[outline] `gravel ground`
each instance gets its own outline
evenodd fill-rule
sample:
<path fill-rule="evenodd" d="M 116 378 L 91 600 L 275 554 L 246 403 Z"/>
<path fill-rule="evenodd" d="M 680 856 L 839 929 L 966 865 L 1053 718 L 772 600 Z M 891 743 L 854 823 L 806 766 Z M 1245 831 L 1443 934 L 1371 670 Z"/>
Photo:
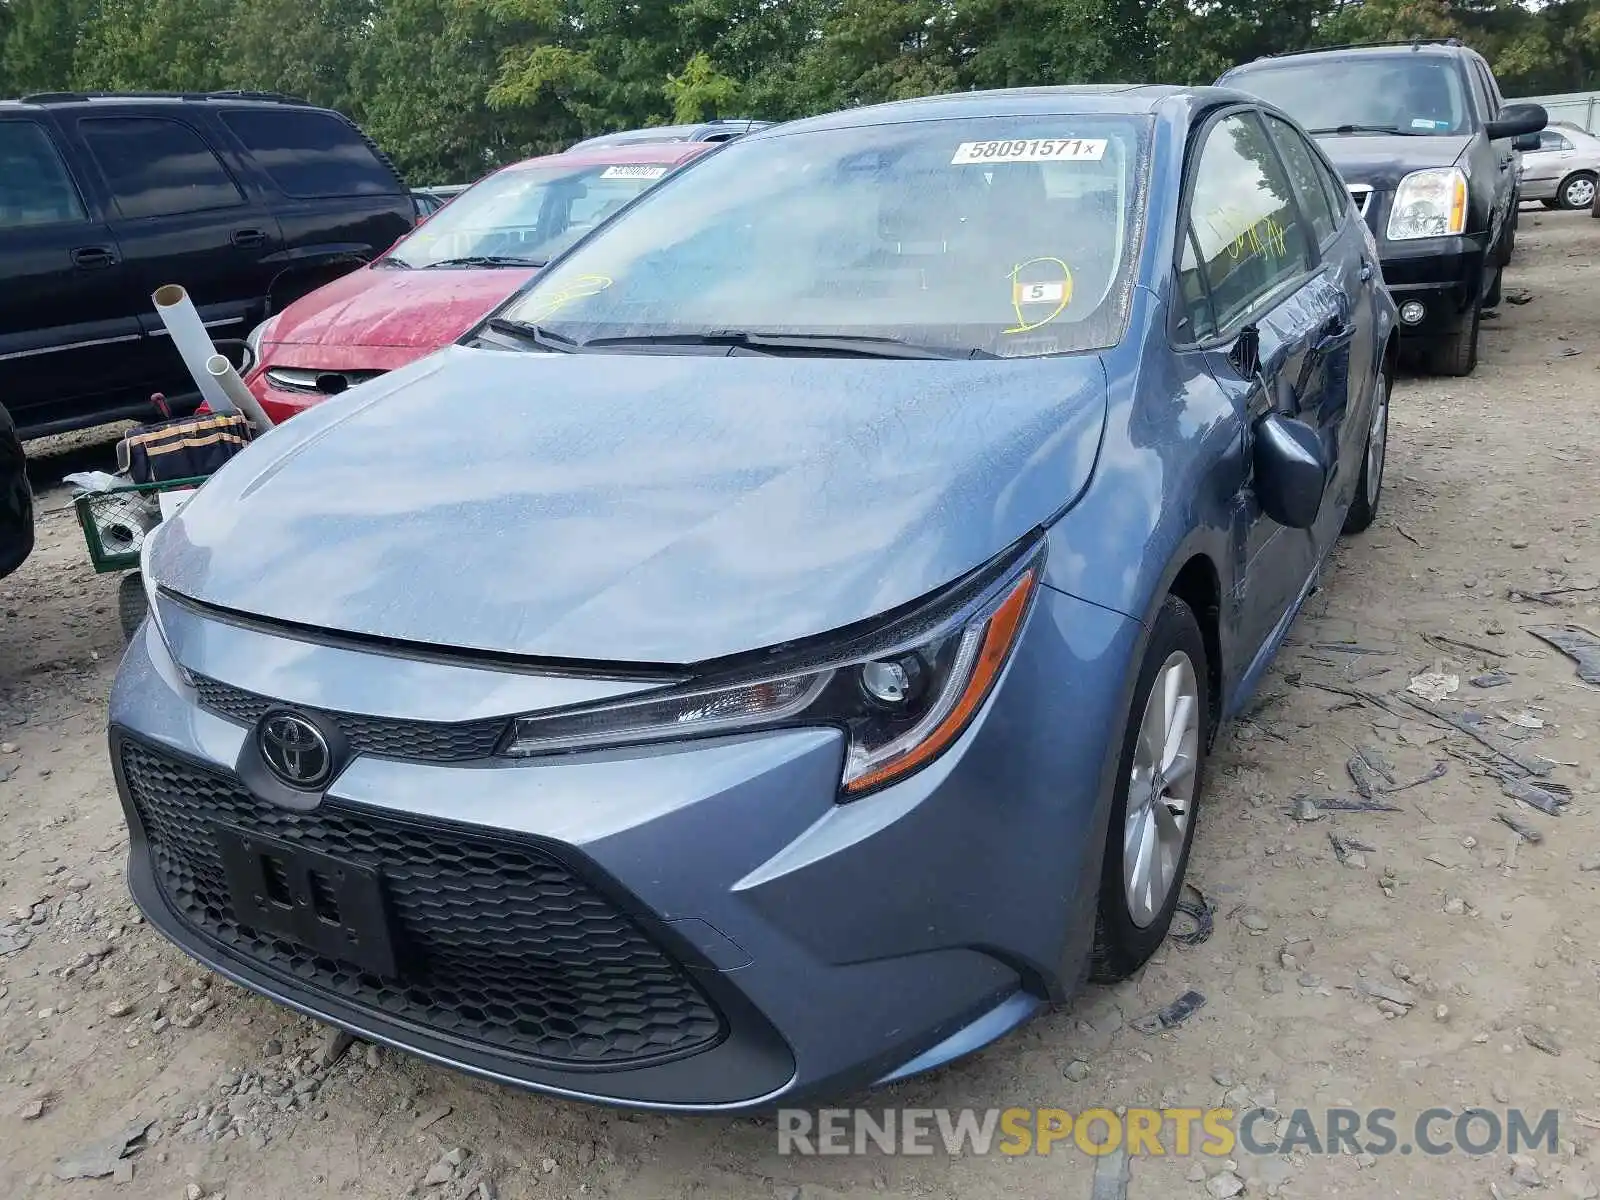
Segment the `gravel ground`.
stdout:
<path fill-rule="evenodd" d="M 1138 1158 L 1124 1187 L 1132 1200 L 1235 1195 L 1461 1197 L 1600 1196 L 1600 1165 L 1589 1161 L 1600 1120 L 1600 916 L 1600 690 L 1579 683 L 1573 663 L 1525 631 L 1531 626 L 1576 622 L 1600 631 L 1600 459 L 1593 432 L 1600 403 L 1600 225 L 1581 214 L 1526 214 L 1505 308 L 1484 327 L 1484 364 L 1471 380 L 1404 380 L 1396 393 L 1385 510 L 1374 530 L 1348 543 L 1293 633 L 1250 719 L 1223 734 L 1190 873 L 1215 908 L 1215 933 L 1199 947 L 1168 946 L 1134 982 L 1094 991 L 963 1064 L 869 1098 L 871 1107 L 1271 1106 L 1284 1116 L 1335 1105 L 1396 1110 L 1402 1143 L 1412 1115 L 1431 1107 L 1560 1110 L 1559 1148 L 1529 1156 L 1410 1153 Z M 141 924 L 122 882 L 126 840 L 104 749 L 104 701 L 120 650 L 112 578 L 93 575 L 58 477 L 107 458 L 107 446 L 83 437 L 32 446 L 41 483 L 40 548 L 0 595 L 0 1196 L 235 1197 L 574 1197 L 814 1200 L 865 1196 L 1114 1197 L 1090 1157 L 1062 1142 L 1050 1156 L 780 1157 L 773 1122 L 671 1119 L 598 1110 L 513 1093 L 337 1036 L 203 972 Z M 1535 754 L 1558 764 L 1547 780 L 1572 792 L 1564 814 L 1550 817 L 1506 796 L 1500 776 Z M 1439 710 L 1467 713 L 1482 741 L 1444 726 L 1397 697 L 1425 671 L 1456 677 Z M 1443 775 L 1375 798 L 1396 811 L 1340 811 L 1358 792 L 1347 763 L 1361 753 L 1403 785 L 1443 769 Z M 1181 1027 L 1152 1036 L 1130 1023 L 1194 988 L 1208 1003 Z M 132 1137 L 128 1157 L 86 1154 L 101 1140 Z M 115 1174 L 64 1182 L 74 1164 Z M 1471 682 L 1496 669 L 1508 680 L 1489 689 Z"/>

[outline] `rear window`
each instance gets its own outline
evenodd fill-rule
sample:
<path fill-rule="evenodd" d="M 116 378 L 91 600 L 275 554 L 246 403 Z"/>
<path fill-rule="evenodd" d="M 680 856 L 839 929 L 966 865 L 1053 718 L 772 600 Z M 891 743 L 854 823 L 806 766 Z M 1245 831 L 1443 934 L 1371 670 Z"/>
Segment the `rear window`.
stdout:
<path fill-rule="evenodd" d="M 397 194 L 402 190 L 399 181 L 354 128 L 331 114 L 309 111 L 261 109 L 223 111 L 222 121 L 246 146 L 277 187 L 290 198 L 316 198 L 377 194 Z"/>
<path fill-rule="evenodd" d="M 1454 58 L 1414 52 L 1355 57 L 1290 60 L 1245 68 L 1226 74 L 1222 83 L 1260 97 L 1287 111 L 1311 134 L 1391 132 L 1412 135 L 1468 133 L 1473 127 L 1471 105 L 1461 72 Z"/>

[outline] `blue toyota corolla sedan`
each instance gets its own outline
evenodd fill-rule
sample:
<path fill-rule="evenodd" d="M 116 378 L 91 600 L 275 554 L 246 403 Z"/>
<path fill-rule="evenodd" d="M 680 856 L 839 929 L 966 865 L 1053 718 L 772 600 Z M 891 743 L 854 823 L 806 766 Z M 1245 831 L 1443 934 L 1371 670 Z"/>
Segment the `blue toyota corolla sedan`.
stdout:
<path fill-rule="evenodd" d="M 1113 980 L 1138 968 L 1168 932 L 1202 804 L 1205 756 L 1219 724 L 1246 701 L 1338 536 L 1373 522 L 1382 480 L 1396 318 L 1367 233 L 1329 162 L 1291 121 L 1261 102 L 1225 90 L 1141 87 L 964 94 L 861 109 L 766 130 L 720 148 L 594 230 L 459 344 L 296 417 L 225 466 L 145 547 L 150 615 L 126 656 L 112 696 L 110 750 L 131 831 L 131 889 L 151 922 L 193 956 L 251 990 L 369 1037 L 487 1077 L 563 1096 L 665 1110 L 734 1111 L 901 1078 L 973 1051 L 1094 977 Z"/>

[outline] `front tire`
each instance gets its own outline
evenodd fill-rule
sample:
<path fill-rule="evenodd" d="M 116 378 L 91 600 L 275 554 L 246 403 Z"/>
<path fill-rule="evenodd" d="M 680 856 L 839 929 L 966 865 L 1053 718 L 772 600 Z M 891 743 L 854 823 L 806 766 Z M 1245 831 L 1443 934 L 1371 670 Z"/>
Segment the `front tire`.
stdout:
<path fill-rule="evenodd" d="M 1441 337 L 1430 347 L 1429 363 L 1432 373 L 1445 376 L 1464 377 L 1472 374 L 1478 362 L 1478 348 L 1481 323 L 1481 305 L 1475 305 L 1465 326 L 1455 333 Z"/>
<path fill-rule="evenodd" d="M 1563 181 L 1557 193 L 1561 207 L 1573 211 L 1589 209 L 1594 206 L 1600 190 L 1597 186 L 1597 176 L 1589 172 L 1578 172 Z"/>
<path fill-rule="evenodd" d="M 1356 496 L 1349 509 L 1343 527 L 1343 533 L 1349 535 L 1363 532 L 1373 524 L 1379 508 L 1386 456 L 1390 395 L 1390 385 L 1386 372 L 1380 371 L 1374 382 L 1373 413 L 1364 452 L 1363 465 Z"/>
<path fill-rule="evenodd" d="M 1103 861 L 1090 974 L 1096 982 L 1110 983 L 1128 977 L 1148 960 L 1166 937 L 1182 891 L 1203 785 L 1205 752 L 1209 742 L 1211 722 L 1207 653 L 1196 615 L 1182 599 L 1168 595 L 1158 613 L 1140 669 L 1125 730 Z"/>

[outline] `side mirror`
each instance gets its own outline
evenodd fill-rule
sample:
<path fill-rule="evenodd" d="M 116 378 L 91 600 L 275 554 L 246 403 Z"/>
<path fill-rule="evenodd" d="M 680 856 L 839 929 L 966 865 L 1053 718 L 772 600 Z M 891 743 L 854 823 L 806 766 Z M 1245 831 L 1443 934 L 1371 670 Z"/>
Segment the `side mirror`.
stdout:
<path fill-rule="evenodd" d="M 1513 144 L 1514 149 L 1521 152 L 1538 152 L 1541 148 L 1541 140 L 1536 132 L 1515 137 Z"/>
<path fill-rule="evenodd" d="M 1548 114 L 1543 106 L 1536 104 L 1511 104 L 1501 110 L 1497 119 L 1486 124 L 1486 135 L 1492 140 L 1500 140 L 1538 133 L 1544 129 L 1548 122 Z"/>
<path fill-rule="evenodd" d="M 1305 422 L 1270 411 L 1258 419 L 1254 428 L 1253 448 L 1254 486 L 1258 501 L 1268 517 L 1287 528 L 1310 529 L 1319 515 L 1329 476 L 1329 466 L 1317 431 Z"/>

